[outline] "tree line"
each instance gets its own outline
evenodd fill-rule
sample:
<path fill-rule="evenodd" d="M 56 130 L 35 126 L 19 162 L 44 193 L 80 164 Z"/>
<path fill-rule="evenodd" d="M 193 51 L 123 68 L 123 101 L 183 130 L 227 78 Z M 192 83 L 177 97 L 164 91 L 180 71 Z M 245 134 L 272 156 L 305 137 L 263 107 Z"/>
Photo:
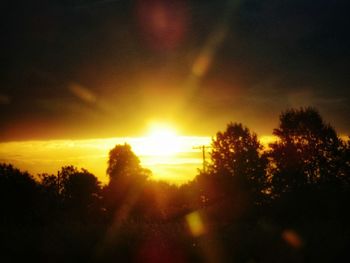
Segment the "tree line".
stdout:
<path fill-rule="evenodd" d="M 115 256 L 122 260 L 138 260 L 139 248 L 149 236 L 170 247 L 169 240 L 181 245 L 181 249 L 169 249 L 171 258 L 175 259 L 173 251 L 184 251 L 184 255 L 192 261 L 202 261 L 199 249 L 192 246 L 202 238 L 189 235 L 184 221 L 190 213 L 200 213 L 210 225 L 216 225 L 218 234 L 227 257 L 242 262 L 259 259 L 263 262 L 278 262 L 291 253 L 290 262 L 317 261 L 327 262 L 328 257 L 335 257 L 347 252 L 342 249 L 349 239 L 344 233 L 350 234 L 348 223 L 347 207 L 350 195 L 350 141 L 340 138 L 333 127 L 325 122 L 315 108 L 287 109 L 280 114 L 278 127 L 272 131 L 277 140 L 266 147 L 262 145 L 255 133 L 240 123 L 229 123 L 224 131 L 220 131 L 213 137 L 209 163 L 192 181 L 178 187 L 164 182 L 150 180 L 151 172 L 141 166 L 140 161 L 128 144 L 116 145 L 109 153 L 107 173 L 110 179 L 108 185 L 102 185 L 96 177 L 85 169 L 79 169 L 73 166 L 64 166 L 55 174 L 40 174 L 35 177 L 8 164 L 0 164 L 0 187 L 2 256 L 32 255 L 38 261 L 65 261 L 70 260 L 111 261 Z M 298 229 L 310 243 L 302 249 L 293 247 L 288 240 L 279 238 L 284 229 Z M 310 230 L 315 222 L 320 222 L 333 244 L 330 251 L 315 253 L 321 246 L 318 242 L 318 234 Z M 265 254 L 255 247 L 256 239 L 271 245 Z M 241 243 L 247 242 L 248 246 L 231 248 L 232 239 Z M 282 256 L 273 254 L 273 246 L 283 249 Z M 247 224 L 256 230 L 249 232 L 246 228 Z M 342 226 L 342 233 L 335 225 Z M 208 233 L 205 240 L 212 239 Z M 233 226 L 240 226 L 237 231 Z M 227 232 L 233 235 L 226 237 Z M 252 234 L 255 240 L 249 239 Z"/>

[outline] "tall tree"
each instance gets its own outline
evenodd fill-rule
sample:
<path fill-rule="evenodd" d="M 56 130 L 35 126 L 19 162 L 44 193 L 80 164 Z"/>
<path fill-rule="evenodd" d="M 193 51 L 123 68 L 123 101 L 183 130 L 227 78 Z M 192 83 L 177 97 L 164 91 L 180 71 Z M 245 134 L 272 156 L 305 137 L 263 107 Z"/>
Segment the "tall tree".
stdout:
<path fill-rule="evenodd" d="M 339 164 L 341 156 L 341 147 L 342 143 L 335 131 L 330 125 L 325 123 L 318 111 L 309 107 L 308 108 L 294 109 L 287 110 L 280 115 L 280 123 L 278 128 L 274 130 L 273 134 L 279 139 L 270 145 L 271 149 L 269 155 L 271 162 L 270 169 L 270 173 L 272 177 L 272 185 L 274 193 L 278 194 L 299 189 L 305 186 L 320 183 L 325 183 L 329 184 L 336 181 L 339 176 Z"/>
<path fill-rule="evenodd" d="M 111 181 L 116 180 L 123 177 L 128 177 L 137 179 L 146 178 L 145 170 L 141 167 L 139 158 L 135 154 L 132 150 L 130 145 L 126 144 L 122 145 L 117 145 L 109 152 L 109 156 L 107 172 L 109 176 Z"/>
<path fill-rule="evenodd" d="M 248 128 L 239 123 L 230 123 L 224 132 L 218 132 L 212 142 L 211 163 L 208 167 L 208 176 L 212 176 L 215 185 L 219 182 L 218 186 L 220 194 L 229 195 L 234 194 L 235 191 L 245 192 L 247 194 L 257 202 L 260 202 L 264 191 L 266 187 L 265 169 L 266 165 L 266 160 L 262 154 L 263 147 L 259 142 L 255 133 L 251 133 Z"/>
<path fill-rule="evenodd" d="M 128 143 L 123 145 L 116 145 L 109 153 L 107 173 L 110 179 L 109 184 L 104 189 L 104 195 L 107 207 L 113 210 L 128 203 L 134 203 L 137 197 L 140 193 L 142 187 L 150 174 L 149 170 L 142 168 L 139 158 L 134 153 Z"/>

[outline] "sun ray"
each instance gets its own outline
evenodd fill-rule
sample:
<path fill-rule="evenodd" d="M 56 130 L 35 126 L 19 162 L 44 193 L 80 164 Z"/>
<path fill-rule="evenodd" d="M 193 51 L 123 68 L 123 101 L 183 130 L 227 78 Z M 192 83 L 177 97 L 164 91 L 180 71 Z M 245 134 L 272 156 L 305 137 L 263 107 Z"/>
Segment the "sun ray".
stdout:
<path fill-rule="evenodd" d="M 172 126 L 165 124 L 160 124 L 151 124 L 148 135 L 145 138 L 145 143 L 143 146 L 144 150 L 147 155 L 156 156 L 173 156 L 177 154 L 181 149 L 181 143 L 180 139 L 175 130 Z"/>

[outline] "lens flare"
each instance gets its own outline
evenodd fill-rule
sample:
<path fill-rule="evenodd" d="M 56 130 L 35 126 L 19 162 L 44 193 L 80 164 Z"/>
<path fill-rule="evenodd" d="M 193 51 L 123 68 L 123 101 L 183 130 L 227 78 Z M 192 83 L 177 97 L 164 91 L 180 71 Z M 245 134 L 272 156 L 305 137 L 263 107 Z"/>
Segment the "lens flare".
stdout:
<path fill-rule="evenodd" d="M 196 237 L 203 235 L 206 231 L 202 218 L 199 212 L 192 212 L 186 216 L 186 221 L 190 231 L 193 236 Z"/>
<path fill-rule="evenodd" d="M 140 34 L 146 45 L 155 50 L 170 50 L 179 46 L 185 36 L 185 33 L 188 27 L 188 9 L 184 1 L 156 0 L 148 0 L 136 1 L 135 9 L 136 17 L 140 31 Z"/>
<path fill-rule="evenodd" d="M 282 232 L 282 238 L 287 244 L 296 249 L 298 249 L 302 247 L 303 243 L 303 241 L 299 234 L 295 231 L 291 229 L 287 229 Z"/>

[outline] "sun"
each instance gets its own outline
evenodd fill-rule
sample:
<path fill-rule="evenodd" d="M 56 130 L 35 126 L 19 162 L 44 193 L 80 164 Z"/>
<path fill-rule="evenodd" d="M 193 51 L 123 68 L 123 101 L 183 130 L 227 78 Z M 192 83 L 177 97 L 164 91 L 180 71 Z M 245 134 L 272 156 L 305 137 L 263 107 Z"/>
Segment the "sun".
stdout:
<path fill-rule="evenodd" d="M 148 134 L 144 138 L 143 150 L 144 154 L 151 156 L 172 156 L 177 154 L 180 150 L 180 138 L 177 134 L 176 129 L 169 125 L 156 123 L 151 125 L 150 126 Z"/>

